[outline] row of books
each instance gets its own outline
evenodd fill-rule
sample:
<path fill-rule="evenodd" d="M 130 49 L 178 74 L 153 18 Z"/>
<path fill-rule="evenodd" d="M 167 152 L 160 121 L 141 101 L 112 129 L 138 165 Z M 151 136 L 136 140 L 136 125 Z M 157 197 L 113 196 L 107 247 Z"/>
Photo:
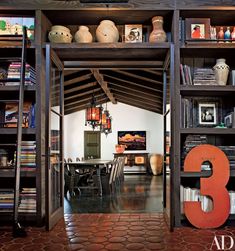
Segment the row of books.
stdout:
<path fill-rule="evenodd" d="M 7 79 L 11 81 L 6 82 L 5 85 L 19 85 L 20 76 L 21 68 L 21 63 L 19 62 L 13 62 L 9 65 L 8 70 L 8 74 Z M 27 64 L 26 63 L 25 76 L 25 85 L 31 85 L 36 84 L 36 72 L 34 68 L 31 65 Z"/>
<path fill-rule="evenodd" d="M 181 213 L 184 213 L 183 204 L 184 201 L 196 201 L 201 202 L 201 207 L 203 211 L 208 212 L 213 210 L 213 203 L 212 199 L 208 196 L 204 196 L 200 194 L 200 190 L 196 188 L 184 187 L 181 184 L 180 189 L 180 193 L 181 209 Z M 235 212 L 235 191 L 229 191 L 230 201 L 230 214 L 234 214 Z"/>
<path fill-rule="evenodd" d="M 21 165 L 21 170 L 24 171 L 35 171 L 36 165 L 36 141 L 22 141 L 21 148 L 21 153 L 20 157 Z"/>
<path fill-rule="evenodd" d="M 17 127 L 18 113 L 18 103 L 10 101 L 8 102 L 0 102 L 0 127 Z M 23 110 L 23 122 L 22 127 L 27 128 L 35 128 L 35 118 L 36 120 L 35 113 L 35 105 L 34 103 L 25 101 L 24 103 Z"/>
<path fill-rule="evenodd" d="M 186 138 L 183 146 L 182 153 L 182 163 L 183 163 L 186 156 L 190 151 L 193 148 L 199 145 L 208 143 L 208 140 L 207 135 L 192 135 L 188 134 Z M 223 151 L 227 157 L 229 161 L 230 167 L 231 170 L 235 170 L 235 146 L 222 146 L 218 145 L 217 147 Z M 212 168 L 211 164 L 208 162 L 204 162 L 201 167 L 201 170 L 211 170 Z"/>
<path fill-rule="evenodd" d="M 14 190 L 12 189 L 0 189 L 0 213 L 3 212 L 12 212 L 14 204 Z"/>
<path fill-rule="evenodd" d="M 188 65 L 186 65 L 180 64 L 180 69 L 182 84 L 185 85 L 217 85 L 217 84 L 214 71 L 210 68 L 198 68 L 190 69 L 192 68 Z M 192 73 L 193 71 L 193 75 Z"/>
<path fill-rule="evenodd" d="M 18 212 L 25 213 L 36 213 L 36 188 L 22 188 L 22 191 L 20 193 L 20 202 L 18 210 Z"/>

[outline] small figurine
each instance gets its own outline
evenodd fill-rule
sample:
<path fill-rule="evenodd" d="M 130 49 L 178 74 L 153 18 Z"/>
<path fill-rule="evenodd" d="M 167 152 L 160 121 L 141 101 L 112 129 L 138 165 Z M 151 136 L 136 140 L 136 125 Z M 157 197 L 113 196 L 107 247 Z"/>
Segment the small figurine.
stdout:
<path fill-rule="evenodd" d="M 217 39 L 219 40 L 224 40 L 224 34 L 223 27 L 220 27 L 220 29 L 217 35 Z M 224 41 L 220 41 L 222 42 Z"/>
<path fill-rule="evenodd" d="M 230 27 L 227 27 L 227 29 L 225 33 L 224 34 L 224 39 L 226 40 L 230 40 L 231 38 L 231 36 Z M 225 42 L 230 42 L 228 41 L 227 41 Z"/>

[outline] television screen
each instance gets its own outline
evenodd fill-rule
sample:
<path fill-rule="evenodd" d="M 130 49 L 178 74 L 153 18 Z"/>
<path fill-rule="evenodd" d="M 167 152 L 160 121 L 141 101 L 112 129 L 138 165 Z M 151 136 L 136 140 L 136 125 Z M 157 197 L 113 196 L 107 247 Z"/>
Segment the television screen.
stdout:
<path fill-rule="evenodd" d="M 126 149 L 124 150 L 146 150 L 146 131 L 118 131 L 118 144 L 122 145 L 126 145 Z"/>

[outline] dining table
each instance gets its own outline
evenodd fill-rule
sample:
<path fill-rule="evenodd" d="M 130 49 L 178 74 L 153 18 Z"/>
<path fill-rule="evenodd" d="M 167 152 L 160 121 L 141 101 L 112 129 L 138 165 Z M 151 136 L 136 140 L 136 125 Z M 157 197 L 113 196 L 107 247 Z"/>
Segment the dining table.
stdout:
<path fill-rule="evenodd" d="M 74 179 L 77 170 L 89 170 L 90 173 L 94 171 L 96 171 L 97 179 L 97 186 L 93 187 L 92 188 L 97 188 L 99 196 L 102 196 L 103 193 L 102 188 L 101 175 L 101 171 L 104 167 L 107 171 L 108 169 L 108 168 L 113 162 L 113 160 L 93 159 L 87 159 L 89 160 L 84 160 L 76 162 L 69 162 L 65 164 L 68 165 L 68 166 L 71 173 L 70 193 L 71 195 L 75 195 L 74 188 L 75 188 Z M 78 188 L 90 188 L 92 187 L 86 186 L 82 186 Z"/>

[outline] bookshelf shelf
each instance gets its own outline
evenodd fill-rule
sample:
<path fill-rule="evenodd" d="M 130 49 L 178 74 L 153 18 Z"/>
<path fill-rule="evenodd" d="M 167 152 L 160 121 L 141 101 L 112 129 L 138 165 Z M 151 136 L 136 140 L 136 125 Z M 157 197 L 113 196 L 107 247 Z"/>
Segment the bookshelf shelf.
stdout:
<path fill-rule="evenodd" d="M 208 177 L 212 175 L 212 171 L 208 171 L 210 170 L 206 171 L 202 171 L 201 173 L 193 172 L 187 172 L 181 171 L 181 172 L 180 176 L 183 177 L 189 178 L 192 177 L 192 178 L 195 177 Z M 230 177 L 235 177 L 235 170 L 230 170 Z"/>
<path fill-rule="evenodd" d="M 234 96 L 235 92 L 235 86 L 223 86 L 213 85 L 209 86 L 205 85 L 181 85 L 180 87 L 180 91 L 181 95 L 186 96 L 191 96 L 193 91 L 193 95 L 196 96 L 213 96 L 211 97 L 218 96 L 222 97 L 225 96 Z"/>
<path fill-rule="evenodd" d="M 1 92 L 12 91 L 17 91 L 19 90 L 19 86 L 0 86 L 0 90 Z M 36 86 L 34 85 L 30 86 L 32 85 L 28 86 L 25 86 L 24 90 L 27 91 L 36 91 Z M 1 79 L 0 81 L 1 83 Z"/>
<path fill-rule="evenodd" d="M 17 128 L 0 128 L 0 135 L 4 134 L 8 134 L 10 135 L 12 134 L 16 134 L 17 132 Z M 36 133 L 36 129 L 34 128 L 23 128 L 22 131 L 23 134 L 30 135 L 34 135 Z"/>
<path fill-rule="evenodd" d="M 231 134 L 231 135 L 235 134 L 235 128 L 182 128 L 184 129 L 180 129 L 180 133 L 183 134 L 205 134 L 222 135 Z"/>
<path fill-rule="evenodd" d="M 13 177 L 11 178 L 15 177 L 15 170 L 13 169 L 7 170 L 9 169 L 0 169 L 0 177 L 10 178 Z M 36 170 L 34 171 L 21 171 L 21 177 L 36 177 Z"/>

